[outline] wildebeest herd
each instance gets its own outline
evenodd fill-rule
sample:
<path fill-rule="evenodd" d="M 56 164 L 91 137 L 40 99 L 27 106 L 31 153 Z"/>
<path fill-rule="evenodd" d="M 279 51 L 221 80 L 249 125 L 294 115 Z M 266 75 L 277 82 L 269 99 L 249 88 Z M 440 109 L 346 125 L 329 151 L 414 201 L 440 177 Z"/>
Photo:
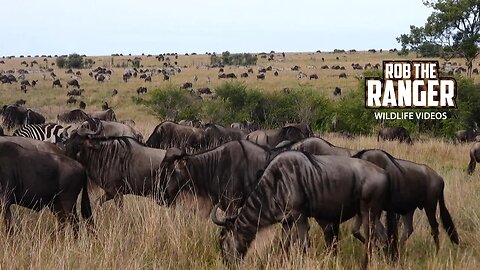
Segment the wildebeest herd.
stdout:
<path fill-rule="evenodd" d="M 356 219 L 351 233 L 364 244 L 364 257 L 361 268 L 366 268 L 375 245 L 385 245 L 392 260 L 398 260 L 399 246 L 403 246 L 413 231 L 413 215 L 416 208 L 425 210 L 437 252 L 440 244 L 436 210 L 438 205 L 443 226 L 452 243 L 459 244 L 459 237 L 452 218 L 446 206 L 444 195 L 444 181 L 438 173 L 426 165 L 396 158 L 384 151 L 376 149 L 358 150 L 338 147 L 319 137 L 315 137 L 309 125 L 304 123 L 290 124 L 275 129 L 259 130 L 257 126 L 249 122 L 234 123 L 229 127 L 197 121 L 184 121 L 180 124 L 170 121 L 161 122 L 144 143 L 142 134 L 130 126 L 118 122 L 112 109 L 88 114 L 78 109 L 58 116 L 59 122 L 78 123 L 78 127 L 67 134 L 69 128 L 54 124 L 31 124 L 28 119 L 33 112 L 18 105 L 9 105 L 2 112 L 4 126 L 9 130 L 18 127 L 13 136 L 0 136 L 0 181 L 6 227 L 12 234 L 12 218 L 9 206 L 15 204 L 37 210 L 48 207 L 56 214 L 61 224 L 70 223 L 77 235 L 79 222 L 76 212 L 76 198 L 81 194 L 81 214 L 90 231 L 94 231 L 94 217 L 87 188 L 88 181 L 92 181 L 104 191 L 100 204 L 112 199 L 119 208 L 123 205 L 123 195 L 130 194 L 148 197 L 164 207 L 175 205 L 180 192 L 187 192 L 211 202 L 207 209 L 211 214 L 211 220 L 222 229 L 219 236 L 222 256 L 226 265 L 235 265 L 241 261 L 258 232 L 278 222 L 282 225 L 282 246 L 285 253 L 292 244 L 297 244 L 305 250 L 310 247 L 308 218 L 313 218 L 323 230 L 327 246 L 335 255 L 337 248 L 340 224 L 351 219 Z M 387 128 L 379 131 L 378 138 L 413 143 L 405 128 Z M 475 164 L 479 156 L 480 146 L 476 143 L 471 154 Z M 398 223 L 401 219 L 404 231 L 398 244 Z M 386 224 L 380 222 L 383 211 L 387 214 Z M 226 214 L 219 218 L 218 209 Z M 471 161 L 469 173 L 475 168 Z M 17 106 L 14 114 L 11 106 Z"/>

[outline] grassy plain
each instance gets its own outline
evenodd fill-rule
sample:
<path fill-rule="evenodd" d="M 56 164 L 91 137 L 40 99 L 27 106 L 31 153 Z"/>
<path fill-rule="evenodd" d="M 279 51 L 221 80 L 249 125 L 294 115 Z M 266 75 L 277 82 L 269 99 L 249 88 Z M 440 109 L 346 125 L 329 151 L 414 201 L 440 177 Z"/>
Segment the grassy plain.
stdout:
<path fill-rule="evenodd" d="M 217 240 L 219 229 L 207 219 L 191 210 L 195 204 L 191 202 L 173 209 L 159 206 L 149 199 L 127 196 L 123 210 L 119 212 L 110 201 L 101 207 L 94 205 L 95 220 L 97 233 L 96 237 L 88 236 L 84 229 L 76 241 L 69 230 L 57 232 L 55 218 L 48 210 L 38 213 L 14 206 L 13 219 L 17 229 L 14 235 L 4 234 L 3 223 L 0 223 L 0 269 L 224 269 Z M 422 211 L 417 211 L 414 221 L 415 231 L 402 251 L 400 263 L 395 266 L 389 264 L 378 252 L 371 264 L 371 269 L 480 269 L 480 171 L 469 177 L 466 172 L 469 145 L 456 145 L 435 139 L 418 142 L 413 146 L 389 142 L 378 142 L 372 137 L 359 137 L 347 139 L 325 134 L 321 136 L 335 144 L 355 149 L 378 148 L 384 149 L 397 157 L 427 164 L 445 178 L 445 200 L 460 235 L 461 245 L 453 246 L 442 228 L 440 233 L 441 247 L 439 254 L 435 256 L 435 249 L 426 217 Z M 244 80 L 248 86 L 269 91 L 278 91 L 284 87 L 311 86 L 330 95 L 335 86 L 347 89 L 355 89 L 358 83 L 354 76 L 362 73 L 351 69 L 351 63 L 379 63 L 383 60 L 404 59 L 393 53 L 374 53 L 359 52 L 354 54 L 304 53 L 287 53 L 285 61 L 268 62 L 262 58 L 257 65 L 284 69 L 277 78 L 268 72 L 266 81 L 258 81 L 253 77 Z M 147 86 L 149 90 L 168 84 L 179 85 L 186 81 L 193 81 L 193 76 L 197 75 L 199 79 L 194 88 L 208 86 L 213 88 L 223 82 L 217 79 L 218 69 L 206 69 L 204 65 L 210 63 L 207 55 L 179 56 L 178 64 L 186 67 L 169 82 L 164 82 L 161 76 L 154 76 L 151 83 L 132 78 L 127 84 L 121 80 L 123 68 L 115 68 L 111 80 L 100 84 L 87 75 L 89 70 L 82 70 L 81 87 L 85 89 L 85 95 L 81 99 L 87 103 L 87 111 L 98 110 L 102 101 L 106 100 L 115 109 L 118 119 L 134 119 L 137 123 L 136 127 L 146 138 L 161 120 L 155 118 L 148 109 L 132 102 L 136 87 Z M 334 257 L 324 251 L 321 229 L 312 221 L 310 234 L 313 249 L 305 256 L 295 249 L 286 260 L 282 258 L 276 244 L 280 235 L 277 227 L 273 232 L 274 236 L 266 234 L 263 241 L 257 241 L 258 246 L 248 256 L 239 269 L 354 269 L 359 266 L 363 246 L 349 234 L 351 221 L 342 225 L 339 256 Z M 39 79 L 39 85 L 25 94 L 21 92 L 19 84 L 0 85 L 0 103 L 8 104 L 23 97 L 27 102 L 27 106 L 41 112 L 51 121 L 55 121 L 57 114 L 76 105 L 66 106 L 66 89 L 52 89 L 50 78 L 43 80 L 43 75 L 35 65 L 26 79 Z M 285 69 L 298 64 L 306 74 L 317 73 L 319 80 L 296 79 L 297 72 Z M 347 79 L 339 79 L 338 74 L 345 71 L 321 70 L 323 56 L 327 65 L 342 65 L 346 67 Z M 20 62 L 24 60 L 28 62 L 34 58 L 5 59 L 5 64 L 0 64 L 2 70 L 21 68 Z M 142 56 L 144 68 L 160 67 L 159 62 L 153 57 Z M 93 57 L 96 62 L 94 66 L 111 65 L 112 57 Z M 65 82 L 70 76 L 65 70 L 55 69 L 55 73 Z M 233 72 L 238 75 L 247 69 L 226 66 L 225 72 Z M 129 57 L 113 57 L 114 65 L 126 62 Z M 119 94 L 111 98 L 111 91 L 115 88 L 119 90 Z M 43 58 L 36 58 L 40 65 L 44 65 Z M 93 202 L 99 194 L 95 192 L 91 196 Z M 208 75 L 211 79 L 211 85 L 205 83 Z M 307 69 L 308 65 L 316 66 L 318 69 Z M 55 61 L 48 57 L 48 63 Z M 453 60 L 462 63 L 460 59 Z"/>

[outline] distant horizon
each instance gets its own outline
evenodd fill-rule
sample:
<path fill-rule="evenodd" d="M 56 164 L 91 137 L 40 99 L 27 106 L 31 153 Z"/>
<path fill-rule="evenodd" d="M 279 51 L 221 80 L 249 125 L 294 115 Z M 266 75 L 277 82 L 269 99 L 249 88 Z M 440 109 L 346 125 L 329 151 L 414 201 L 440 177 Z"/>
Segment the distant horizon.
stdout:
<path fill-rule="evenodd" d="M 6 11 L 0 17 L 0 24 L 4 26 L 0 43 L 0 55 L 61 55 L 73 53 L 101 56 L 119 53 L 136 55 L 169 52 L 176 52 L 180 54 L 230 51 L 234 53 L 241 52 L 268 52 L 272 50 L 279 52 L 299 52 L 332 51 L 336 49 L 354 50 L 387 49 L 400 48 L 395 38 L 410 31 L 410 25 L 423 25 L 431 11 L 419 0 L 391 1 L 376 0 L 360 1 L 349 0 L 327 1 L 298 0 L 293 3 L 286 0 L 267 0 L 261 1 L 247 0 L 237 1 L 213 0 L 209 1 L 181 0 L 172 1 L 140 0 L 134 3 L 126 0 L 82 0 L 80 4 L 61 0 L 26 0 L 17 2 L 8 1 L 2 4 L 2 10 Z"/>

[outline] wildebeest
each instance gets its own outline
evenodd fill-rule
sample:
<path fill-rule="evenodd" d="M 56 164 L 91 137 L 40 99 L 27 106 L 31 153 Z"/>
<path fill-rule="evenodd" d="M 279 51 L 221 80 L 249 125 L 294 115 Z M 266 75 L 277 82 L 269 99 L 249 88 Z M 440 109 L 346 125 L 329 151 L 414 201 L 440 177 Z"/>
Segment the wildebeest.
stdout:
<path fill-rule="evenodd" d="M 480 162 L 480 142 L 475 142 L 477 143 L 474 143 L 470 150 L 469 155 L 470 153 L 470 161 L 468 167 L 468 174 L 471 175 L 475 170 L 477 161 L 478 162 Z"/>
<path fill-rule="evenodd" d="M 206 135 L 206 139 L 209 144 L 215 145 L 219 145 L 229 141 L 237 140 L 241 140 L 245 139 L 246 135 L 242 130 L 233 128 L 226 128 L 220 125 L 214 124 L 206 124 L 205 127 Z"/>
<path fill-rule="evenodd" d="M 57 115 L 57 120 L 64 123 L 77 123 L 85 121 L 90 118 L 83 110 L 79 109 L 73 109 L 75 110 L 68 111 Z"/>
<path fill-rule="evenodd" d="M 55 79 L 52 84 L 52 88 L 58 87 L 62 88 L 62 85 L 60 80 L 59 79 Z"/>
<path fill-rule="evenodd" d="M 95 137 L 130 137 L 135 139 L 142 143 L 143 140 L 143 135 L 131 127 L 122 123 L 117 122 L 105 121 L 94 118 L 90 118 L 83 122 L 80 126 L 81 127 L 95 132 Z"/>
<path fill-rule="evenodd" d="M 190 148 L 197 149 L 201 149 L 205 147 L 207 143 L 206 138 L 206 131 L 202 129 L 193 127 L 180 125 L 170 121 L 164 121 L 156 127 L 146 142 L 146 146 L 157 148 L 163 148 L 176 147 L 182 149 Z"/>
<path fill-rule="evenodd" d="M 84 90 L 85 89 L 74 89 L 72 90 L 67 92 L 67 96 L 81 96 Z"/>
<path fill-rule="evenodd" d="M 334 96 L 341 95 L 342 93 L 342 89 L 338 87 L 335 87 L 335 90 L 333 92 Z"/>
<path fill-rule="evenodd" d="M 440 217 L 444 227 L 452 242 L 458 245 L 459 241 L 458 235 L 451 217 L 446 207 L 444 197 L 444 182 L 441 176 L 428 166 L 395 158 L 383 150 L 362 150 L 352 157 L 362 159 L 370 162 L 384 169 L 387 173 L 389 177 L 389 197 L 385 206 L 385 210 L 403 215 L 404 233 L 402 237 L 402 244 L 406 241 L 413 231 L 413 217 L 415 208 L 424 209 L 430 225 L 437 252 L 439 249 L 439 236 L 438 224 L 436 217 L 437 203 L 440 208 Z M 392 234 L 396 234 L 396 225 Z M 395 235 L 393 241 L 397 242 Z"/>
<path fill-rule="evenodd" d="M 244 72 L 245 73 L 241 73 L 241 76 L 240 74 L 241 78 L 248 78 L 248 73 Z"/>
<path fill-rule="evenodd" d="M 357 153 L 358 151 L 342 147 L 336 146 L 325 140 L 321 138 L 315 137 L 309 137 L 295 143 L 291 143 L 275 148 L 277 151 L 282 149 L 289 150 L 295 150 L 314 155 L 324 155 L 343 156 L 350 157 Z"/>
<path fill-rule="evenodd" d="M 66 103 L 67 105 L 70 104 L 76 104 L 77 100 L 75 97 L 71 96 L 67 99 Z"/>
<path fill-rule="evenodd" d="M 4 136 L 0 137 L 0 142 L 4 142 L 7 141 L 15 143 L 25 148 L 26 149 L 45 152 L 57 154 L 63 154 L 63 150 L 56 145 L 51 143 L 41 141 L 30 138 L 25 137 L 11 136 Z"/>
<path fill-rule="evenodd" d="M 346 157 L 330 156 L 314 156 L 295 151 L 289 151 L 278 155 L 273 159 L 265 170 L 254 190 L 246 200 L 238 215 L 220 220 L 216 217 L 217 206 L 212 213 L 212 221 L 223 228 L 220 234 L 220 243 L 223 259 L 229 265 L 236 263 L 244 257 L 257 232 L 273 224 L 282 223 L 284 246 L 288 249 L 291 240 L 298 242 L 306 249 L 309 245 L 308 233 L 309 227 L 308 218 L 313 217 L 324 230 L 325 240 L 328 246 L 336 250 L 336 241 L 339 235 L 339 224 L 356 216 L 360 217 L 361 223 L 356 225 L 354 230 L 359 231 L 362 224 L 368 239 L 365 244 L 363 268 L 366 268 L 372 249 L 371 239 L 376 235 L 369 233 L 378 221 L 385 201 L 388 184 L 388 178 L 384 170 L 366 161 Z"/>
<path fill-rule="evenodd" d="M 165 150 L 151 148 L 146 147 L 134 139 L 129 137 L 101 138 L 92 138 L 96 133 L 81 128 L 71 133 L 71 137 L 67 141 L 65 145 L 67 156 L 73 157 L 85 166 L 88 176 L 99 186 L 106 192 L 100 199 L 100 205 L 113 198 L 118 206 L 123 206 L 123 194 L 131 194 L 143 196 L 151 196 L 159 203 L 164 202 L 161 198 L 162 177 L 160 177 L 162 164 L 165 154 Z"/>
<path fill-rule="evenodd" d="M 345 73 L 340 73 L 339 76 L 339 78 L 345 78 L 346 79 L 347 78 L 347 74 Z"/>
<path fill-rule="evenodd" d="M 82 190 L 81 203 L 81 211 L 82 217 L 86 220 L 91 229 L 94 224 L 87 188 L 87 176 L 85 170 L 81 164 L 65 156 L 45 152 L 30 150 L 12 142 L 0 142 L 0 183 L 2 187 L 1 194 L 4 218 L 7 231 L 12 229 L 12 216 L 10 206 L 14 204 L 39 211 L 48 206 L 54 212 L 61 223 L 69 222 L 72 226 L 76 236 L 79 229 L 79 222 L 76 211 L 76 206 L 77 198 Z"/>
<path fill-rule="evenodd" d="M 147 93 L 147 88 L 145 87 L 138 87 L 136 91 L 138 95 L 142 94 Z"/>
<path fill-rule="evenodd" d="M 297 128 L 303 133 L 305 137 L 310 137 L 314 136 L 313 132 L 309 124 L 305 123 L 289 123 L 284 126 L 286 127 L 293 127 Z"/>
<path fill-rule="evenodd" d="M 263 73 L 257 75 L 257 80 L 264 80 L 265 78 L 265 74 Z"/>
<path fill-rule="evenodd" d="M 318 75 L 316 74 L 312 74 L 309 76 L 309 80 L 313 80 L 311 79 L 317 80 L 318 79 Z"/>
<path fill-rule="evenodd" d="M 204 128 L 204 125 L 201 120 L 200 120 L 194 119 L 196 120 L 182 120 L 178 122 L 179 125 L 188 126 L 198 128 Z"/>
<path fill-rule="evenodd" d="M 101 106 L 102 110 L 108 110 L 110 108 L 108 103 L 105 101 L 103 101 Z"/>
<path fill-rule="evenodd" d="M 250 133 L 246 136 L 247 140 L 254 142 L 260 145 L 268 146 L 271 148 L 273 148 L 283 141 L 287 141 L 296 142 L 301 140 L 307 137 L 300 129 L 292 126 L 287 126 L 282 128 L 267 130 L 257 130 Z"/>
<path fill-rule="evenodd" d="M 193 84 L 190 82 L 187 82 L 183 83 L 180 87 L 180 89 L 185 90 L 193 87 Z"/>
<path fill-rule="evenodd" d="M 212 92 L 210 88 L 208 87 L 201 87 L 203 88 L 198 88 L 197 91 L 199 94 L 212 94 Z"/>
<path fill-rule="evenodd" d="M 80 101 L 79 104 L 79 108 L 83 110 L 86 108 L 86 103 L 84 101 Z"/>
<path fill-rule="evenodd" d="M 386 128 L 381 128 L 378 133 L 377 137 L 377 141 L 381 140 L 379 139 L 386 140 L 394 140 L 398 139 L 401 142 L 405 142 L 409 144 L 413 144 L 413 143 L 408 131 L 403 127 L 388 127 Z"/>
<path fill-rule="evenodd" d="M 104 82 L 107 77 L 105 75 L 101 74 L 97 74 L 96 76 L 95 74 L 95 79 L 99 82 Z"/>
<path fill-rule="evenodd" d="M 80 88 L 80 87 L 79 83 L 77 79 L 73 79 L 71 80 L 66 83 L 66 87 L 68 88 L 70 86 Z"/>
<path fill-rule="evenodd" d="M 208 200 L 212 203 L 209 209 L 206 209 L 209 213 L 214 204 L 219 204 L 220 208 L 230 214 L 237 213 L 238 208 L 242 206 L 244 201 L 253 190 L 258 181 L 257 172 L 265 169 L 271 158 L 270 152 L 265 148 L 248 141 L 243 140 L 228 142 L 211 150 L 201 153 L 192 155 L 188 155 L 183 151 L 176 148 L 171 148 L 167 150 L 164 162 L 173 172 L 166 188 L 166 197 L 169 203 L 173 202 L 177 194 L 182 190 L 186 190 L 195 193 L 195 195 Z"/>
<path fill-rule="evenodd" d="M 109 108 L 109 109 L 102 111 L 97 111 L 90 113 L 90 118 L 97 118 L 101 120 L 108 121 L 116 121 L 116 116 L 114 111 L 112 110 L 114 109 Z"/>
<path fill-rule="evenodd" d="M 39 113 L 32 110 L 18 105 L 14 104 L 12 105 L 5 105 L 2 111 L 3 122 L 3 126 L 9 129 L 26 124 L 41 124 L 45 123 L 45 117 Z"/>
<path fill-rule="evenodd" d="M 118 90 L 117 89 L 113 89 L 112 92 L 112 96 L 114 96 L 118 94 Z"/>
<path fill-rule="evenodd" d="M 476 138 L 479 134 L 480 136 L 480 132 L 479 132 L 475 130 L 460 130 L 455 133 L 455 142 L 459 142 L 457 143 L 464 142 L 471 142 L 475 141 Z"/>

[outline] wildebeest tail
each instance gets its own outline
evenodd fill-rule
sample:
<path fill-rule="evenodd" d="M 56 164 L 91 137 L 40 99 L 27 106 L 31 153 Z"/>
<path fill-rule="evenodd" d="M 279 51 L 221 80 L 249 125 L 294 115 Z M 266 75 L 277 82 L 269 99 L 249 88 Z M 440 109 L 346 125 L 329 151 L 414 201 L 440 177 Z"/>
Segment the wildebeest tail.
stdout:
<path fill-rule="evenodd" d="M 81 212 L 82 218 L 86 220 L 87 224 L 93 226 L 94 224 L 94 220 L 91 206 L 88 191 L 88 179 L 86 176 L 84 181 L 82 190 L 81 207 Z"/>
<path fill-rule="evenodd" d="M 459 244 L 459 237 L 452 219 L 450 214 L 445 204 L 443 191 L 442 193 L 439 200 L 440 212 L 440 217 L 444 228 L 449 236 L 451 241 L 456 244 Z"/>

